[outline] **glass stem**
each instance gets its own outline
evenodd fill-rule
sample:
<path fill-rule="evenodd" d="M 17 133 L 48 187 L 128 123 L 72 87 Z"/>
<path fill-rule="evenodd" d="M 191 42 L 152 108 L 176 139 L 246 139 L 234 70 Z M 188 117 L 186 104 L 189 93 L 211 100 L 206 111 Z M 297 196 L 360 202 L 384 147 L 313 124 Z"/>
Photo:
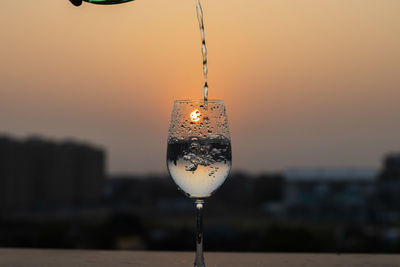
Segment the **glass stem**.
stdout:
<path fill-rule="evenodd" d="M 205 267 L 204 261 L 203 250 L 203 218 L 202 212 L 203 208 L 204 200 L 198 198 L 195 202 L 196 208 L 197 220 L 196 241 L 196 255 L 195 260 L 194 267 Z"/>

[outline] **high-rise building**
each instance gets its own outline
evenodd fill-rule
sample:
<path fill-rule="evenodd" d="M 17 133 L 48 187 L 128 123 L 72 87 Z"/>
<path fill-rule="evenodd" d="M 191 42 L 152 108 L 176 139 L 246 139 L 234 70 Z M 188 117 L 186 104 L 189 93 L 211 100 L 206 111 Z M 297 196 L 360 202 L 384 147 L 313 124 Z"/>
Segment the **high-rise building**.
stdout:
<path fill-rule="evenodd" d="M 388 222 L 398 222 L 400 219 L 400 159 L 400 153 L 393 153 L 386 156 L 383 161 L 383 167 L 380 173 L 377 185 L 377 194 L 375 203 L 377 212 L 377 216 L 381 221 Z"/>
<path fill-rule="evenodd" d="M 285 206 L 287 207 L 289 215 L 297 217 L 336 219 L 345 218 L 349 218 L 357 220 L 364 220 L 368 215 L 368 201 L 374 193 L 374 189 L 377 175 L 377 171 L 373 169 L 360 169 L 350 168 L 348 169 L 295 169 L 289 170 L 284 173 L 285 190 L 284 197 Z"/>
<path fill-rule="evenodd" d="M 64 209 L 69 209 L 93 206 L 99 204 L 102 198 L 105 179 L 105 154 L 103 150 L 89 145 L 75 142 L 66 142 L 60 143 L 37 138 L 32 138 L 25 140 L 18 140 L 7 137 L 0 137 L 0 215 L 14 214 L 39 211 L 50 211 Z"/>

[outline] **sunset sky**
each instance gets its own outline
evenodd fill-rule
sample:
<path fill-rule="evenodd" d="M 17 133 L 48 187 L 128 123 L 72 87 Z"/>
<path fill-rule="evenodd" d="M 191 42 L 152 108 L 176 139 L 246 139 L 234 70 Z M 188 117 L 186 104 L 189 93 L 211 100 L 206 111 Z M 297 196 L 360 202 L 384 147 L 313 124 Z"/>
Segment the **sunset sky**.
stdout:
<path fill-rule="evenodd" d="M 363 166 L 378 167 L 384 153 L 400 150 L 400 1 L 396 0 L 263 0 L 203 0 L 209 60 L 210 98 L 225 99 L 231 127 L 234 169 L 254 172 L 280 170 L 292 167 L 334 167 Z M 62 140 L 71 137 L 101 146 L 108 151 L 108 170 L 112 173 L 133 173 L 166 172 L 165 160 L 167 131 L 173 99 L 202 98 L 202 76 L 200 35 L 195 13 L 195 0 L 142 0 L 115 6 L 98 6 L 85 3 L 80 7 L 74 7 L 66 0 L 41 0 L 37 1 L 3 1 L 0 12 L 0 133 L 21 137 L 37 134 Z"/>

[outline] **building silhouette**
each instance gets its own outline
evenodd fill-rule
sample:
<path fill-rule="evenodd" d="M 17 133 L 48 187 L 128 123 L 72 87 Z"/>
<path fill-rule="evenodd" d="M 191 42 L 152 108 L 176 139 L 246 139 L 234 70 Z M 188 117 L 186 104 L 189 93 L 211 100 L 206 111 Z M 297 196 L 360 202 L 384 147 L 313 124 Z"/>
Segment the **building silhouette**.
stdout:
<path fill-rule="evenodd" d="M 90 207 L 99 204 L 102 198 L 105 179 L 105 155 L 102 150 L 86 144 L 81 144 L 73 141 L 61 142 L 48 141 L 37 137 L 24 140 L 19 140 L 6 137 L 0 137 L 0 213 L 2 217 L 37 212 L 48 212 L 56 210 L 70 210 L 83 207 Z"/>
<path fill-rule="evenodd" d="M 346 220 L 366 221 L 370 215 L 369 212 L 369 199 L 374 196 L 377 171 L 372 169 L 358 169 L 354 168 L 340 169 L 319 169 L 295 169 L 289 170 L 284 173 L 285 188 L 284 201 L 287 212 L 291 217 L 298 217 L 311 219 Z"/>
<path fill-rule="evenodd" d="M 396 222 L 400 221 L 400 157 L 400 153 L 393 153 L 386 156 L 383 161 L 383 167 L 380 173 L 377 183 L 377 192 L 376 196 L 374 200 L 374 205 L 377 212 L 376 217 L 382 222 Z"/>

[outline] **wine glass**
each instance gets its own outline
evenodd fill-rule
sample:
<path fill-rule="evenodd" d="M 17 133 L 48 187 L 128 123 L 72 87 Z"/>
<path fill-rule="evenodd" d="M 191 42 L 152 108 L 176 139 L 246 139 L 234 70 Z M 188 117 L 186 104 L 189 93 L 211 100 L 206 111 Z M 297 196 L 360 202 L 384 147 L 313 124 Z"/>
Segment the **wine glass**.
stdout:
<path fill-rule="evenodd" d="M 225 106 L 223 100 L 181 100 L 174 102 L 168 135 L 167 164 L 170 175 L 180 190 L 195 202 L 197 217 L 196 250 L 195 267 L 204 267 L 203 246 L 202 213 L 204 199 L 211 196 L 223 183 L 227 177 L 232 166 L 231 145 L 228 123 Z"/>

